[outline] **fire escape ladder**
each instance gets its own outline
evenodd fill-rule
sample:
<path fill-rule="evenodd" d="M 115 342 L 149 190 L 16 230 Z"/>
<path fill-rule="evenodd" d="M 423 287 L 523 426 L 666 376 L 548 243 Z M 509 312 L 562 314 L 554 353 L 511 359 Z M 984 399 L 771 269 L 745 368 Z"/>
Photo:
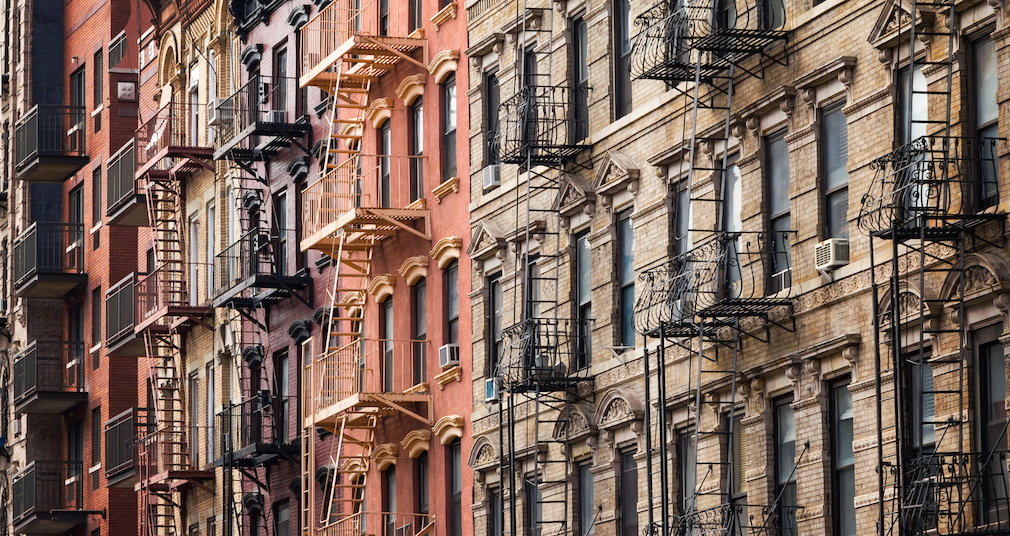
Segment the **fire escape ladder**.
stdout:
<path fill-rule="evenodd" d="M 147 197 L 148 213 L 153 236 L 157 278 L 157 295 L 156 302 L 157 308 L 188 305 L 187 300 L 186 272 L 182 193 L 182 184 L 176 173 L 165 176 L 148 175 Z"/>

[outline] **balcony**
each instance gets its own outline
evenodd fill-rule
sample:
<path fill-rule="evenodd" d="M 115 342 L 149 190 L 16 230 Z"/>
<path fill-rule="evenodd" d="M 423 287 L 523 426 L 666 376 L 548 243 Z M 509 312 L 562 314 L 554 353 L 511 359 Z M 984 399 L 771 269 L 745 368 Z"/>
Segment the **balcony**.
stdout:
<path fill-rule="evenodd" d="M 1003 220 L 1004 216 L 995 212 L 1000 199 L 998 154 L 1001 138 L 923 136 L 871 162 L 875 175 L 869 191 L 863 197 L 858 222 L 859 228 L 873 236 L 900 239 L 950 239 L 990 221 Z"/>
<path fill-rule="evenodd" d="M 250 467 L 260 466 L 284 459 L 293 461 L 297 459 L 299 448 L 290 429 L 295 409 L 296 397 L 275 397 L 268 391 L 261 391 L 237 404 L 230 405 L 218 415 L 221 437 L 221 452 L 214 465 L 226 465 Z"/>
<path fill-rule="evenodd" d="M 312 533 L 330 536 L 357 536 L 365 534 L 380 536 L 433 536 L 435 531 L 435 515 L 420 513 L 395 513 L 375 512 L 337 513 L 327 516 L 315 516 L 334 520 L 316 526 Z M 334 504 L 339 504 L 340 500 L 335 500 Z M 349 500 L 343 499 L 344 503 Z"/>
<path fill-rule="evenodd" d="M 137 129 L 134 140 L 136 167 L 135 176 L 139 179 L 149 175 L 153 177 L 166 177 L 173 173 L 190 173 L 200 168 L 214 170 L 210 162 L 213 156 L 213 149 L 208 142 L 206 129 L 201 127 L 200 111 L 202 106 L 177 103 L 170 103 L 162 108 Z"/>
<path fill-rule="evenodd" d="M 215 159 L 228 158 L 241 161 L 250 161 L 265 156 L 273 156 L 281 149 L 296 145 L 307 154 L 311 151 L 300 141 L 305 138 L 311 128 L 305 116 L 296 117 L 293 111 L 296 95 L 300 91 L 296 78 L 256 76 L 215 108 L 211 123 L 216 125 L 220 142 L 214 154 Z"/>
<path fill-rule="evenodd" d="M 305 426 L 322 426 L 333 430 L 339 417 L 343 414 L 365 413 L 369 411 L 392 414 L 399 412 L 430 425 L 430 402 L 421 415 L 414 406 L 431 401 L 431 396 L 428 390 L 426 363 L 428 341 L 360 339 L 343 346 L 328 349 L 312 362 L 306 386 L 314 396 L 308 406 Z"/>
<path fill-rule="evenodd" d="M 233 244 L 217 255 L 214 262 L 215 288 L 217 292 L 214 302 L 214 307 L 221 307 L 230 303 L 236 306 L 246 308 L 265 302 L 274 302 L 311 284 L 311 278 L 305 273 L 292 273 L 289 260 L 293 258 L 296 236 L 295 230 L 281 230 L 255 229 L 246 233 Z"/>
<path fill-rule="evenodd" d="M 139 436 L 146 427 L 146 411 L 138 408 L 131 408 L 104 422 L 105 448 L 104 468 L 109 487 L 120 488 L 133 488 L 137 481 L 137 445 Z"/>
<path fill-rule="evenodd" d="M 565 390 L 572 387 L 573 383 L 589 379 L 588 368 L 578 366 L 578 361 L 586 359 L 585 355 L 591 355 L 590 339 L 591 319 L 530 318 L 503 330 L 502 341 L 504 352 L 495 375 L 502 381 L 502 387 L 513 392 L 522 392 L 535 388 L 542 391 Z"/>
<path fill-rule="evenodd" d="M 78 404 L 87 401 L 88 395 L 83 388 L 83 372 L 84 346 L 83 342 L 48 341 L 37 340 L 32 342 L 14 357 L 14 411 L 19 414 L 61 414 Z"/>
<path fill-rule="evenodd" d="M 16 296 L 24 298 L 61 298 L 70 291 L 87 281 L 87 274 L 83 272 L 84 249 L 83 244 L 83 224 L 77 224 L 42 222 L 35 222 L 14 241 L 14 290 Z"/>
<path fill-rule="evenodd" d="M 302 251 L 315 249 L 328 253 L 335 251 L 340 240 L 339 233 L 344 233 L 344 250 L 349 251 L 366 249 L 387 237 L 406 232 L 426 240 L 430 239 L 429 211 L 423 206 L 423 199 L 411 202 L 410 189 L 412 170 L 420 169 L 421 157 L 406 157 L 371 155 L 356 155 L 337 164 L 324 176 L 303 190 L 303 238 L 300 245 Z"/>
<path fill-rule="evenodd" d="M 167 263 L 147 274 L 139 275 L 136 280 L 135 330 L 139 333 L 149 328 L 164 330 L 170 327 L 188 327 L 192 321 L 203 318 L 213 310 L 208 304 L 199 304 L 191 296 L 187 276 L 174 272 Z M 188 271 L 188 264 L 178 262 L 181 271 Z"/>
<path fill-rule="evenodd" d="M 85 151 L 85 109 L 81 107 L 71 107 L 44 105 L 35 105 L 17 124 L 15 130 L 15 152 L 16 164 L 15 169 L 17 178 L 28 181 L 46 181 L 61 182 L 72 176 L 90 161 Z"/>
<path fill-rule="evenodd" d="M 110 157 L 106 172 L 107 216 L 110 225 L 138 226 L 149 226 L 149 221 L 145 193 L 138 185 L 135 175 L 136 166 L 134 146 L 132 141 Z"/>
<path fill-rule="evenodd" d="M 20 534 L 62 534 L 86 523 L 89 513 L 83 510 L 83 463 L 75 462 L 32 461 L 26 468 L 14 476 L 12 484 L 12 511 L 14 532 Z"/>
<path fill-rule="evenodd" d="M 139 357 L 147 355 L 143 339 L 136 336 L 135 329 L 136 321 L 135 274 L 131 273 L 106 291 L 105 307 L 106 325 L 106 344 L 110 356 L 123 357 Z"/>
<path fill-rule="evenodd" d="M 535 86 L 525 85 L 514 95 L 499 106 L 499 131 L 495 140 L 502 162 L 509 164 L 556 165 L 562 160 L 573 158 L 586 147 L 580 134 L 588 132 L 587 115 L 584 109 L 580 109 L 586 101 L 586 88 L 565 86 Z"/>
<path fill-rule="evenodd" d="M 428 60 L 425 39 L 408 36 L 408 9 L 392 9 L 380 16 L 380 0 L 334 0 L 323 9 L 300 30 L 299 43 L 302 64 L 299 85 L 303 87 L 312 85 L 331 92 L 338 81 L 360 80 L 378 76 L 405 60 L 426 69 Z M 336 64 L 344 60 L 351 66 L 337 69 Z M 421 51 L 421 60 L 416 60 L 413 56 L 417 51 Z"/>
<path fill-rule="evenodd" d="M 634 78 L 660 80 L 672 82 L 693 81 L 697 75 L 701 81 L 711 83 L 714 78 L 727 76 L 730 63 L 711 58 L 711 55 L 692 54 L 692 43 L 702 36 L 698 30 L 708 27 L 710 8 L 685 7 L 664 1 L 655 5 L 636 18 L 635 25 L 640 29 L 632 45 L 631 73 Z M 699 24 L 698 17 L 704 17 L 703 24 Z"/>
<path fill-rule="evenodd" d="M 688 512 L 681 516 L 675 516 L 676 534 L 700 536 L 786 536 L 798 534 L 796 526 L 796 514 L 803 507 L 778 505 L 772 506 L 734 503 Z"/>
<path fill-rule="evenodd" d="M 715 234 L 671 262 L 644 272 L 638 278 L 645 283 L 637 295 L 634 313 L 636 332 L 651 336 L 680 337 L 711 336 L 713 332 L 700 330 L 705 327 L 713 328 L 735 325 L 737 319 L 752 317 L 768 319 L 771 310 L 790 305 L 792 295 L 791 244 L 795 231 L 772 232 L 724 232 Z"/>

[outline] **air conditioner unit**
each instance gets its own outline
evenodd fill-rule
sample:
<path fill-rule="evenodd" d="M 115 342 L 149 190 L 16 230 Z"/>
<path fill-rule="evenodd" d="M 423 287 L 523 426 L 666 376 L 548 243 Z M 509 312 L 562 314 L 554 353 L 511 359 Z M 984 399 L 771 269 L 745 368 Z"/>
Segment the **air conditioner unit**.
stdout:
<path fill-rule="evenodd" d="M 459 344 L 447 344 L 440 347 L 438 352 L 439 358 L 439 363 L 441 368 L 446 369 L 459 364 Z"/>
<path fill-rule="evenodd" d="M 208 124 L 212 126 L 217 126 L 221 124 L 221 114 L 218 108 L 220 106 L 222 99 L 214 97 L 208 104 L 207 111 Z"/>
<path fill-rule="evenodd" d="M 498 402 L 500 399 L 500 382 L 498 378 L 489 378 L 485 380 L 485 402 L 490 403 Z"/>
<path fill-rule="evenodd" d="M 259 103 L 262 104 L 267 102 L 269 98 L 269 83 L 260 83 L 258 86 L 258 95 Z"/>
<path fill-rule="evenodd" d="M 832 238 L 817 243 L 815 247 L 815 268 L 820 271 L 830 271 L 836 269 L 849 263 L 849 241 L 845 238 Z"/>
<path fill-rule="evenodd" d="M 501 185 L 500 174 L 500 165 L 490 165 L 483 168 L 482 173 L 482 177 L 483 191 L 488 191 Z"/>

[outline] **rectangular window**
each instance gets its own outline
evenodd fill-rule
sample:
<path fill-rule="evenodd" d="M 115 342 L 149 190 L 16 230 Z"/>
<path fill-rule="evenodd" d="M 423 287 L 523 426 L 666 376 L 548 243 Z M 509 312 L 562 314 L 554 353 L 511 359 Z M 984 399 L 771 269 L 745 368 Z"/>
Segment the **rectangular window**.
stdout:
<path fill-rule="evenodd" d="M 456 135 L 457 121 L 457 94 L 455 76 L 451 74 L 442 85 L 443 101 L 443 141 L 442 145 L 443 155 L 443 182 L 457 175 Z"/>
<path fill-rule="evenodd" d="M 393 301 L 391 295 L 382 304 L 381 324 L 383 355 L 382 368 L 383 388 L 383 392 L 390 393 L 394 391 L 394 342 L 395 335 L 393 317 Z"/>
<path fill-rule="evenodd" d="M 576 314 L 577 324 L 576 329 L 580 330 L 577 349 L 575 368 L 577 370 L 591 366 L 590 338 L 592 313 L 591 272 L 591 253 L 587 230 L 573 236 L 574 250 L 574 265 Z"/>
<path fill-rule="evenodd" d="M 826 238 L 848 238 L 848 184 L 847 161 L 848 157 L 847 124 L 842 102 L 824 109 L 821 116 L 821 156 L 824 196 L 823 204 L 824 210 L 824 232 Z"/>
<path fill-rule="evenodd" d="M 979 161 L 976 179 L 973 181 L 975 202 L 974 210 L 980 210 L 996 205 L 998 201 L 998 164 L 995 138 L 998 138 L 998 104 L 997 100 L 998 88 L 997 78 L 998 64 L 995 43 L 990 37 L 973 43 L 975 106 L 975 131 L 977 136 L 986 139 L 979 140 L 979 155 L 971 155 Z"/>
<path fill-rule="evenodd" d="M 579 530 L 578 536 L 589 536 L 595 532 L 594 527 L 595 510 L 594 499 L 594 480 L 591 470 L 592 466 L 592 462 L 583 462 L 578 465 L 578 486 Z"/>
<path fill-rule="evenodd" d="M 69 213 L 69 223 L 76 224 L 83 227 L 84 223 L 84 197 L 82 185 L 79 185 L 69 192 L 69 205 L 68 209 Z"/>
<path fill-rule="evenodd" d="M 526 257 L 527 270 L 528 276 L 527 280 L 528 290 L 524 289 L 527 293 L 525 300 L 526 306 L 524 312 L 527 318 L 538 318 L 540 313 L 541 291 L 541 286 L 540 267 L 538 263 L 539 258 L 539 254 L 533 254 Z"/>
<path fill-rule="evenodd" d="M 575 83 L 575 93 L 573 97 L 575 125 L 572 134 L 575 142 L 583 140 L 588 136 L 588 94 L 589 88 L 588 27 L 583 13 L 572 19 L 570 24 L 573 40 L 572 45 L 573 67 Z"/>
<path fill-rule="evenodd" d="M 390 159 L 391 151 L 391 129 L 390 120 L 386 120 L 380 128 L 380 195 L 380 206 L 384 208 L 391 208 L 391 177 L 390 179 L 391 167 Z"/>
<path fill-rule="evenodd" d="M 190 305 L 195 307 L 199 303 L 198 289 L 196 286 L 199 279 L 199 228 L 197 216 L 193 216 L 189 223 L 190 242 L 189 247 L 189 271 L 190 277 L 189 281 L 192 282 L 188 289 L 190 296 Z"/>
<path fill-rule="evenodd" d="M 540 488 L 540 479 L 531 473 L 530 475 L 525 476 L 524 488 L 525 486 L 525 496 L 526 536 L 545 536 L 542 534 L 543 520 L 543 500 Z"/>
<path fill-rule="evenodd" d="M 199 461 L 197 456 L 198 448 L 199 427 L 198 422 L 199 408 L 199 387 L 200 383 L 195 371 L 189 375 L 187 387 L 188 389 L 188 412 L 190 423 L 189 437 L 192 438 L 191 453 L 193 458 L 191 461 L 193 467 L 199 467 Z"/>
<path fill-rule="evenodd" d="M 102 50 L 101 49 L 95 52 L 93 65 L 94 71 L 94 108 L 97 109 L 103 105 L 104 95 L 104 71 L 103 61 L 104 59 Z"/>
<path fill-rule="evenodd" d="M 102 177 L 102 170 L 101 163 L 92 170 L 92 200 L 93 204 L 92 211 L 92 228 L 96 227 L 102 222 L 102 191 L 101 187 Z"/>
<path fill-rule="evenodd" d="M 383 472 L 384 486 L 384 512 L 388 512 L 385 516 L 385 536 L 396 536 L 396 516 L 397 506 L 396 477 L 395 466 L 391 466 L 390 468 Z"/>
<path fill-rule="evenodd" d="M 92 348 L 100 345 L 102 340 L 101 329 L 101 312 L 102 296 L 101 287 L 96 287 L 92 292 L 91 300 L 92 304 Z"/>
<path fill-rule="evenodd" d="M 207 460 L 213 460 L 216 458 L 215 453 L 215 435 L 216 419 L 215 415 L 216 403 L 216 384 L 215 371 L 213 363 L 206 364 L 206 386 L 207 392 L 206 401 L 206 412 L 205 417 L 207 422 L 206 433 L 206 444 Z"/>
<path fill-rule="evenodd" d="M 619 119 L 632 111 L 632 85 L 630 69 L 631 61 L 631 54 L 630 27 L 631 23 L 630 10 L 630 0 L 614 0 L 613 11 L 613 41 L 615 62 L 614 89 L 614 119 Z"/>
<path fill-rule="evenodd" d="M 742 208 L 743 200 L 741 172 L 737 163 L 740 154 L 733 153 L 725 158 L 725 169 L 722 174 L 723 182 L 722 228 L 729 233 L 736 233 L 736 238 L 728 243 L 729 250 L 726 255 L 731 259 L 727 262 L 726 274 L 727 282 L 726 288 L 728 297 L 737 298 L 742 289 L 742 276 L 740 255 L 743 238 L 740 234 L 743 230 L 742 221 Z"/>
<path fill-rule="evenodd" d="M 458 344 L 459 340 L 459 291 L 458 268 L 458 260 L 452 260 L 446 269 L 445 274 L 445 292 L 446 314 L 446 340 L 448 344 Z"/>
<path fill-rule="evenodd" d="M 86 100 L 85 95 L 85 76 L 84 65 L 72 73 L 70 77 L 70 107 L 85 107 Z"/>
<path fill-rule="evenodd" d="M 287 191 L 278 192 L 274 197 L 274 233 L 277 238 L 277 249 L 275 253 L 275 273 L 282 276 L 288 275 L 289 271 L 288 266 L 290 254 L 290 250 L 289 239 L 291 235 L 289 231 L 288 218 L 288 212 Z"/>
<path fill-rule="evenodd" d="M 501 272 L 491 275 L 488 280 L 489 296 L 489 308 L 491 320 L 489 362 L 487 376 L 497 376 L 497 368 L 504 353 L 503 329 L 504 319 L 503 291 L 501 281 Z"/>
<path fill-rule="evenodd" d="M 429 472 L 428 452 L 423 452 L 418 456 L 416 464 L 417 472 L 416 478 L 417 490 L 416 494 L 417 500 L 417 512 L 421 514 L 416 528 L 419 530 L 428 524 L 428 514 L 430 509 Z"/>
<path fill-rule="evenodd" d="M 769 293 L 775 293 L 791 286 L 791 278 L 789 272 L 789 233 L 791 229 L 790 206 L 790 171 L 789 152 L 785 139 L 785 132 L 781 131 L 765 138 L 766 159 L 765 163 L 766 175 L 767 205 L 769 209 L 769 244 L 771 265 L 769 287 Z"/>
<path fill-rule="evenodd" d="M 461 447 L 460 439 L 457 438 L 450 443 L 447 450 L 449 465 L 449 495 L 450 511 L 449 536 L 462 536 L 462 470 Z"/>
<path fill-rule="evenodd" d="M 747 533 L 748 519 L 747 497 L 746 464 L 745 440 L 742 414 L 735 414 L 730 417 L 732 419 L 729 449 L 730 473 L 730 500 L 734 507 L 733 530 L 729 533 L 738 536 L 742 536 Z"/>
<path fill-rule="evenodd" d="M 900 74 L 896 108 L 898 115 L 898 144 L 904 145 L 926 134 L 926 121 L 928 117 L 927 82 L 921 64 L 917 64 L 911 76 L 911 88 L 909 68 L 903 69 Z"/>
<path fill-rule="evenodd" d="M 831 430 L 833 483 L 835 500 L 834 532 L 835 536 L 854 536 L 856 532 L 854 457 L 853 444 L 853 416 L 852 397 L 848 387 L 848 379 L 831 384 Z"/>
<path fill-rule="evenodd" d="M 487 536 L 502 536 L 503 532 L 502 498 L 500 488 L 491 488 L 488 493 L 488 504 L 487 511 L 488 519 L 486 525 L 488 529 Z"/>
<path fill-rule="evenodd" d="M 634 234 L 633 223 L 630 217 L 632 211 L 628 210 L 618 215 L 617 228 L 617 245 L 618 265 L 617 272 L 619 287 L 619 341 L 622 346 L 631 347 L 635 346 L 635 335 L 633 326 L 635 292 L 634 247 Z"/>
<path fill-rule="evenodd" d="M 206 236 L 206 282 L 208 299 L 214 295 L 215 277 L 215 262 L 216 250 L 215 243 L 216 239 L 215 235 L 215 231 L 217 227 L 216 214 L 216 209 L 215 204 L 211 203 L 206 206 L 207 227 Z"/>
<path fill-rule="evenodd" d="M 102 427 L 101 412 L 100 408 L 94 408 L 91 413 L 92 424 L 91 435 L 92 433 L 91 466 L 98 466 L 101 462 L 101 449 Z"/>
<path fill-rule="evenodd" d="M 187 141 L 194 146 L 198 145 L 199 135 L 199 115 L 200 106 L 199 89 L 198 85 L 193 85 L 190 90 L 189 95 L 190 122 L 189 131 L 190 138 Z"/>
<path fill-rule="evenodd" d="M 935 414 L 934 380 L 932 366 L 927 362 L 931 355 L 931 349 L 925 347 L 922 354 L 917 349 L 903 356 L 908 378 L 908 398 L 906 402 L 911 414 L 911 423 L 909 430 L 913 457 L 919 457 L 933 452 L 935 441 L 935 430 L 934 426 Z"/>
<path fill-rule="evenodd" d="M 273 504 L 274 532 L 274 536 L 289 536 L 290 530 L 290 512 L 288 500 L 286 500 Z"/>
<path fill-rule="evenodd" d="M 675 213 L 674 231 L 677 248 L 677 254 L 680 255 L 687 253 L 692 247 L 692 242 L 690 234 L 690 227 L 692 219 L 692 214 L 691 195 L 687 179 L 680 181 L 676 188 Z"/>
<path fill-rule="evenodd" d="M 409 9 L 409 32 L 413 32 L 418 29 L 422 28 L 423 20 L 422 0 L 410 0 Z"/>
<path fill-rule="evenodd" d="M 686 515 L 696 511 L 696 461 L 694 432 L 690 429 L 684 429 L 678 434 L 677 455 L 677 465 L 679 488 L 679 505 L 681 515 Z"/>
<path fill-rule="evenodd" d="M 737 21 L 736 5 L 735 0 L 717 0 L 716 19 L 716 29 L 723 30 L 734 29 Z"/>
<path fill-rule="evenodd" d="M 379 36 L 388 36 L 390 28 L 390 19 L 389 0 L 379 0 Z"/>
<path fill-rule="evenodd" d="M 775 401 L 775 493 L 778 498 L 777 511 L 779 536 L 797 536 L 798 532 L 796 523 L 797 499 L 795 464 L 796 448 L 796 428 L 791 396 Z"/>
<path fill-rule="evenodd" d="M 287 123 L 287 110 L 289 109 L 288 96 L 288 63 L 287 50 L 286 46 L 275 50 L 274 55 L 274 81 L 273 94 L 270 98 L 271 102 L 270 107 L 270 121 L 280 123 Z"/>
<path fill-rule="evenodd" d="M 291 440 L 289 438 L 290 406 L 291 402 L 290 389 L 290 375 L 288 351 L 286 347 L 274 353 L 273 357 L 275 378 L 277 387 L 276 387 L 278 398 L 277 403 L 277 418 L 275 423 L 276 431 L 276 438 L 278 443 L 287 443 Z"/>
<path fill-rule="evenodd" d="M 1007 451 L 1007 439 L 1006 435 L 1007 415 L 1005 404 L 1007 393 L 1005 349 L 999 339 L 1002 328 L 1002 323 L 973 332 L 972 338 L 976 348 L 976 362 L 980 373 L 977 382 L 977 397 L 979 401 L 977 415 L 978 450 L 985 454 L 994 453 L 991 461 L 987 465 L 980 462 L 979 473 L 984 475 L 979 489 L 981 502 L 978 506 L 983 523 L 994 523 L 1006 518 L 1007 498 L 1007 483 L 1010 478 L 1006 465 L 999 453 Z"/>
<path fill-rule="evenodd" d="M 422 97 L 417 97 L 411 107 L 411 150 L 410 169 L 411 173 L 410 194 L 410 200 L 412 202 L 424 196 L 423 166 L 423 134 L 424 130 L 423 105 Z"/>
<path fill-rule="evenodd" d="M 495 138 L 498 133 L 498 118 L 499 108 L 501 101 L 499 80 L 497 76 L 497 70 L 493 70 L 485 73 L 484 78 L 485 96 L 485 107 L 484 112 L 486 120 L 486 141 L 485 145 L 486 149 L 485 159 L 486 165 L 496 165 L 500 164 L 499 148 Z"/>
<path fill-rule="evenodd" d="M 413 363 L 413 385 L 419 385 L 427 380 L 426 367 L 426 307 L 427 303 L 426 294 L 426 280 L 422 277 L 413 287 L 412 297 L 413 311 L 413 341 L 412 345 Z"/>
<path fill-rule="evenodd" d="M 762 0 L 761 5 L 761 28 L 767 30 L 773 30 L 782 28 L 785 23 L 785 9 L 784 0 Z"/>
<path fill-rule="evenodd" d="M 620 536 L 637 536 L 639 524 L 638 513 L 638 499 L 639 483 L 637 462 L 634 458 L 635 448 L 620 450 L 619 456 L 620 466 L 620 481 L 619 510 L 621 518 L 620 523 Z"/>

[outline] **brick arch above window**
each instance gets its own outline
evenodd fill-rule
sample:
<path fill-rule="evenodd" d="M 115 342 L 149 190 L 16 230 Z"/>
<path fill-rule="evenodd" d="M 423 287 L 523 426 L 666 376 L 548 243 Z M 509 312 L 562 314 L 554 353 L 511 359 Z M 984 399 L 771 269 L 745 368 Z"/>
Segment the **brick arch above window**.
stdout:
<path fill-rule="evenodd" d="M 380 471 L 384 471 L 396 465 L 399 452 L 398 446 L 390 442 L 376 446 L 372 453 L 371 458 L 376 464 L 377 469 Z"/>
<path fill-rule="evenodd" d="M 388 98 L 384 98 L 374 100 L 370 103 L 365 112 L 365 116 L 370 122 L 374 128 L 378 129 L 383 123 L 391 118 L 392 114 L 392 100 Z"/>

